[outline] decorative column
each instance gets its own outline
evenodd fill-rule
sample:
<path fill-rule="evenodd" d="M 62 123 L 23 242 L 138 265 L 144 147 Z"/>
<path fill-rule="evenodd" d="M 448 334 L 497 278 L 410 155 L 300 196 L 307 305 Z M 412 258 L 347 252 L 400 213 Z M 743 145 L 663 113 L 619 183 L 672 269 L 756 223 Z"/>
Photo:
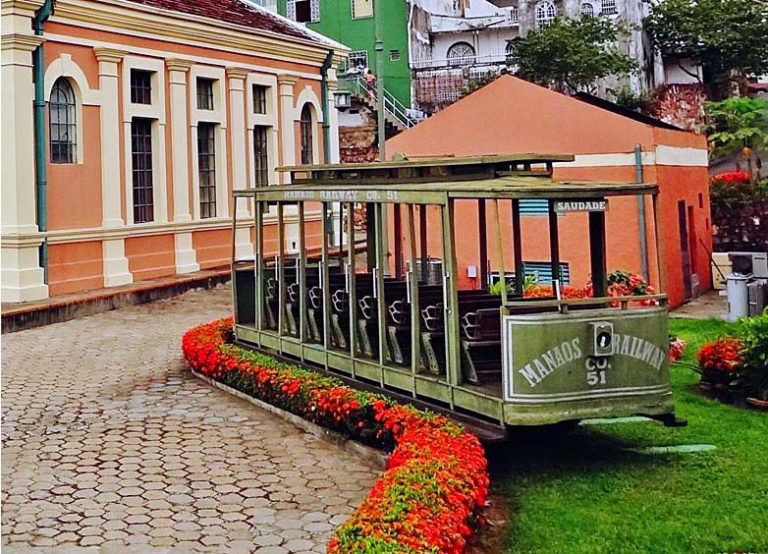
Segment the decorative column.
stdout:
<path fill-rule="evenodd" d="M 93 50 L 99 65 L 99 85 L 102 101 L 100 109 L 100 137 L 102 161 L 101 165 L 103 226 L 107 230 L 125 226 L 122 214 L 123 206 L 123 196 L 121 188 L 120 156 L 119 81 L 119 64 L 127 52 L 110 48 L 97 47 Z M 124 238 L 107 238 L 102 242 L 104 283 L 106 287 L 125 285 L 133 282 L 133 277 L 129 269 L 128 260 L 125 254 Z"/>
<path fill-rule="evenodd" d="M 172 138 L 172 162 L 174 210 L 173 221 L 177 224 L 191 223 L 190 200 L 189 147 L 188 107 L 189 103 L 188 84 L 188 73 L 194 62 L 180 59 L 166 59 L 165 64 L 169 74 L 170 104 L 170 119 Z M 199 271 L 200 267 L 197 261 L 191 232 L 175 232 L 175 261 L 177 273 L 188 273 Z"/>
<path fill-rule="evenodd" d="M 3 13 L 2 46 L 2 119 L 3 125 L 2 176 L 2 297 L 4 302 L 20 302 L 48 298 L 48 289 L 39 259 L 39 249 L 45 237 L 38 231 L 36 220 L 35 150 L 33 105 L 34 95 L 32 53 L 44 41 L 42 37 L 29 34 L 32 11 L 12 15 Z"/>
<path fill-rule="evenodd" d="M 340 163 L 340 153 L 338 115 L 338 111 L 335 106 L 335 102 L 336 98 L 335 94 L 338 89 L 338 83 L 336 70 L 332 68 L 328 72 L 328 104 L 327 108 L 329 131 L 329 139 L 330 163 Z"/>
<path fill-rule="evenodd" d="M 241 190 L 249 188 L 247 168 L 247 143 L 246 139 L 247 125 L 245 114 L 245 84 L 249 71 L 243 68 L 231 67 L 226 70 L 227 82 L 227 89 L 229 94 L 230 128 L 232 149 L 231 154 L 233 173 L 232 179 L 233 185 L 233 190 Z M 235 232 L 235 255 L 239 258 L 253 256 L 254 248 L 250 234 L 250 225 L 238 227 Z M 245 223 L 249 222 L 250 216 L 248 209 L 247 202 L 241 201 L 237 203 L 237 218 L 239 222 Z"/>

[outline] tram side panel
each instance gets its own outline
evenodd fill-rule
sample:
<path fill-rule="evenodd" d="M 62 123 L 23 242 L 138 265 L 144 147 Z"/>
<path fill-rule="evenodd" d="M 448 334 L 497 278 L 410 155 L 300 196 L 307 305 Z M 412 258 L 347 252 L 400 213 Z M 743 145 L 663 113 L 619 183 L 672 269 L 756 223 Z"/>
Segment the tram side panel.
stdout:
<path fill-rule="evenodd" d="M 653 416 L 673 413 L 669 379 L 667 310 L 661 306 L 628 310 L 608 309 L 504 316 L 502 323 L 503 359 L 503 393 L 507 423 L 544 424 L 563 420 L 640 414 Z"/>

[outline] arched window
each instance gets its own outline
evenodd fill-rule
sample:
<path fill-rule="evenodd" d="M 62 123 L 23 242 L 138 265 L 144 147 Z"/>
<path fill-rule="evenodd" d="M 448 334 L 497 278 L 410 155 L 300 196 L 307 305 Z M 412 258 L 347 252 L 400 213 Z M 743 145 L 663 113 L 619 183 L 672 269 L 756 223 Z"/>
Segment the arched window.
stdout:
<path fill-rule="evenodd" d="M 617 5 L 616 0 L 602 0 L 601 9 L 601 15 L 612 15 L 617 13 Z"/>
<path fill-rule="evenodd" d="M 515 61 L 516 57 L 516 53 L 517 39 L 512 39 L 507 41 L 505 48 L 505 52 L 506 60 L 511 62 Z"/>
<path fill-rule="evenodd" d="M 77 104 L 74 91 L 68 79 L 63 77 L 57 79 L 52 88 L 49 103 L 49 123 L 50 157 L 51 163 L 64 164 L 76 163 L 77 137 Z"/>
<path fill-rule="evenodd" d="M 313 124 L 312 111 L 310 104 L 306 103 L 302 109 L 300 117 L 301 154 L 301 164 L 310 164 L 314 163 L 313 156 Z"/>
<path fill-rule="evenodd" d="M 590 2 L 583 2 L 581 6 L 581 11 L 583 15 L 590 17 L 594 17 L 595 15 L 595 10 L 594 5 Z"/>
<path fill-rule="evenodd" d="M 537 28 L 551 24 L 556 17 L 556 9 L 554 3 L 551 1 L 547 0 L 538 2 L 535 8 L 535 19 Z"/>
<path fill-rule="evenodd" d="M 448 50 L 447 57 L 451 65 L 457 66 L 472 65 L 474 62 L 475 54 L 475 50 L 469 43 L 463 42 L 459 42 L 452 45 Z"/>

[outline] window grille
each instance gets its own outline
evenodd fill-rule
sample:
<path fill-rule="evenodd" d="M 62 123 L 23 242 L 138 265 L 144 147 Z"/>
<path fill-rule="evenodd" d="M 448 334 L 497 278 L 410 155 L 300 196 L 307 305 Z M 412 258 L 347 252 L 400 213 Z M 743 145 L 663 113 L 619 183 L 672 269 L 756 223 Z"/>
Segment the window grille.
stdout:
<path fill-rule="evenodd" d="M 216 165 L 215 142 L 215 124 L 209 123 L 199 123 L 198 128 L 198 167 L 199 183 L 200 205 L 200 218 L 210 218 L 216 216 Z"/>
<path fill-rule="evenodd" d="M 556 9 L 554 3 L 548 0 L 546 1 L 541 1 L 536 5 L 535 12 L 536 28 L 551 24 L 556 17 Z"/>
<path fill-rule="evenodd" d="M 581 11 L 583 15 L 590 17 L 594 17 L 595 16 L 595 12 L 594 5 L 590 2 L 584 2 L 581 7 Z"/>
<path fill-rule="evenodd" d="M 71 85 L 66 78 L 60 78 L 54 83 L 51 93 L 49 104 L 49 117 L 50 151 L 51 163 L 64 164 L 76 163 L 77 131 L 77 123 L 76 119 L 77 109 L 76 98 Z"/>
<path fill-rule="evenodd" d="M 255 187 L 269 186 L 269 167 L 268 144 L 268 134 L 269 128 L 265 126 L 256 126 L 254 129 L 254 165 Z"/>
<path fill-rule="evenodd" d="M 147 119 L 134 118 L 131 125 L 132 159 L 132 183 L 134 223 L 142 223 L 154 221 L 153 206 L 153 166 L 152 143 L 152 121 Z"/>
<path fill-rule="evenodd" d="M 214 110 L 214 80 L 206 78 L 197 78 L 197 107 L 201 110 Z"/>
<path fill-rule="evenodd" d="M 617 13 L 617 7 L 616 0 L 602 0 L 601 11 L 601 15 L 612 15 Z"/>
<path fill-rule="evenodd" d="M 301 164 L 313 164 L 313 127 L 311 109 L 309 104 L 305 104 L 301 112 L 300 121 L 301 149 Z"/>
<path fill-rule="evenodd" d="M 520 212 L 521 216 L 547 216 L 549 213 L 549 203 L 547 199 L 520 199 L 519 204 Z"/>
<path fill-rule="evenodd" d="M 301 23 L 316 22 L 320 22 L 320 9 L 319 0 L 287 0 L 286 7 L 286 16 L 290 19 Z"/>
<path fill-rule="evenodd" d="M 473 65 L 475 58 L 475 49 L 469 44 L 465 42 L 458 42 L 450 47 L 447 53 L 447 57 L 450 62 L 450 65 L 457 66 L 462 66 Z"/>
<path fill-rule="evenodd" d="M 373 0 L 351 0 L 352 12 L 352 17 L 356 19 L 360 18 L 373 17 Z"/>
<path fill-rule="evenodd" d="M 368 67 L 368 52 L 365 50 L 361 50 L 359 51 L 353 51 L 349 53 L 348 60 L 348 68 L 363 69 Z"/>
<path fill-rule="evenodd" d="M 392 61 L 399 61 L 401 56 L 400 55 L 400 51 L 396 49 L 389 51 L 389 60 Z"/>
<path fill-rule="evenodd" d="M 131 69 L 131 103 L 138 104 L 152 104 L 151 93 L 152 72 L 149 71 Z"/>
<path fill-rule="evenodd" d="M 256 114 L 262 114 L 262 115 L 267 113 L 267 91 L 268 87 L 260 85 L 253 85 L 253 113 Z"/>
<path fill-rule="evenodd" d="M 552 281 L 552 264 L 549 262 L 524 262 L 524 276 L 536 276 L 537 283 L 550 285 Z M 560 281 L 562 285 L 566 285 L 570 283 L 570 271 L 568 263 L 559 263 L 560 273 Z"/>

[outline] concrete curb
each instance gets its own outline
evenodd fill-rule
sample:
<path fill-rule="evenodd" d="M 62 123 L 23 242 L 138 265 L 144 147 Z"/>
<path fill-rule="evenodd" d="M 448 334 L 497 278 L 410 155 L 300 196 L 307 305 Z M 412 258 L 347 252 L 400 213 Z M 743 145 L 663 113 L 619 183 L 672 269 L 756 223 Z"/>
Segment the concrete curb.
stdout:
<path fill-rule="evenodd" d="M 110 289 L 103 289 L 48 299 L 43 301 L 15 305 L 11 304 L 3 305 L 2 314 L 2 333 L 8 333 L 66 321 L 112 310 L 127 306 L 141 304 L 176 296 L 193 289 L 209 289 L 230 281 L 231 273 L 229 269 L 223 270 L 204 270 L 195 275 L 177 276 L 136 283 Z"/>
<path fill-rule="evenodd" d="M 389 456 L 383 452 L 355 441 L 338 432 L 329 430 L 289 412 L 253 397 L 197 372 L 193 368 L 188 368 L 192 374 L 209 385 L 219 389 L 270 413 L 292 424 L 300 429 L 336 446 L 343 450 L 356 455 L 375 469 L 384 470 Z"/>

